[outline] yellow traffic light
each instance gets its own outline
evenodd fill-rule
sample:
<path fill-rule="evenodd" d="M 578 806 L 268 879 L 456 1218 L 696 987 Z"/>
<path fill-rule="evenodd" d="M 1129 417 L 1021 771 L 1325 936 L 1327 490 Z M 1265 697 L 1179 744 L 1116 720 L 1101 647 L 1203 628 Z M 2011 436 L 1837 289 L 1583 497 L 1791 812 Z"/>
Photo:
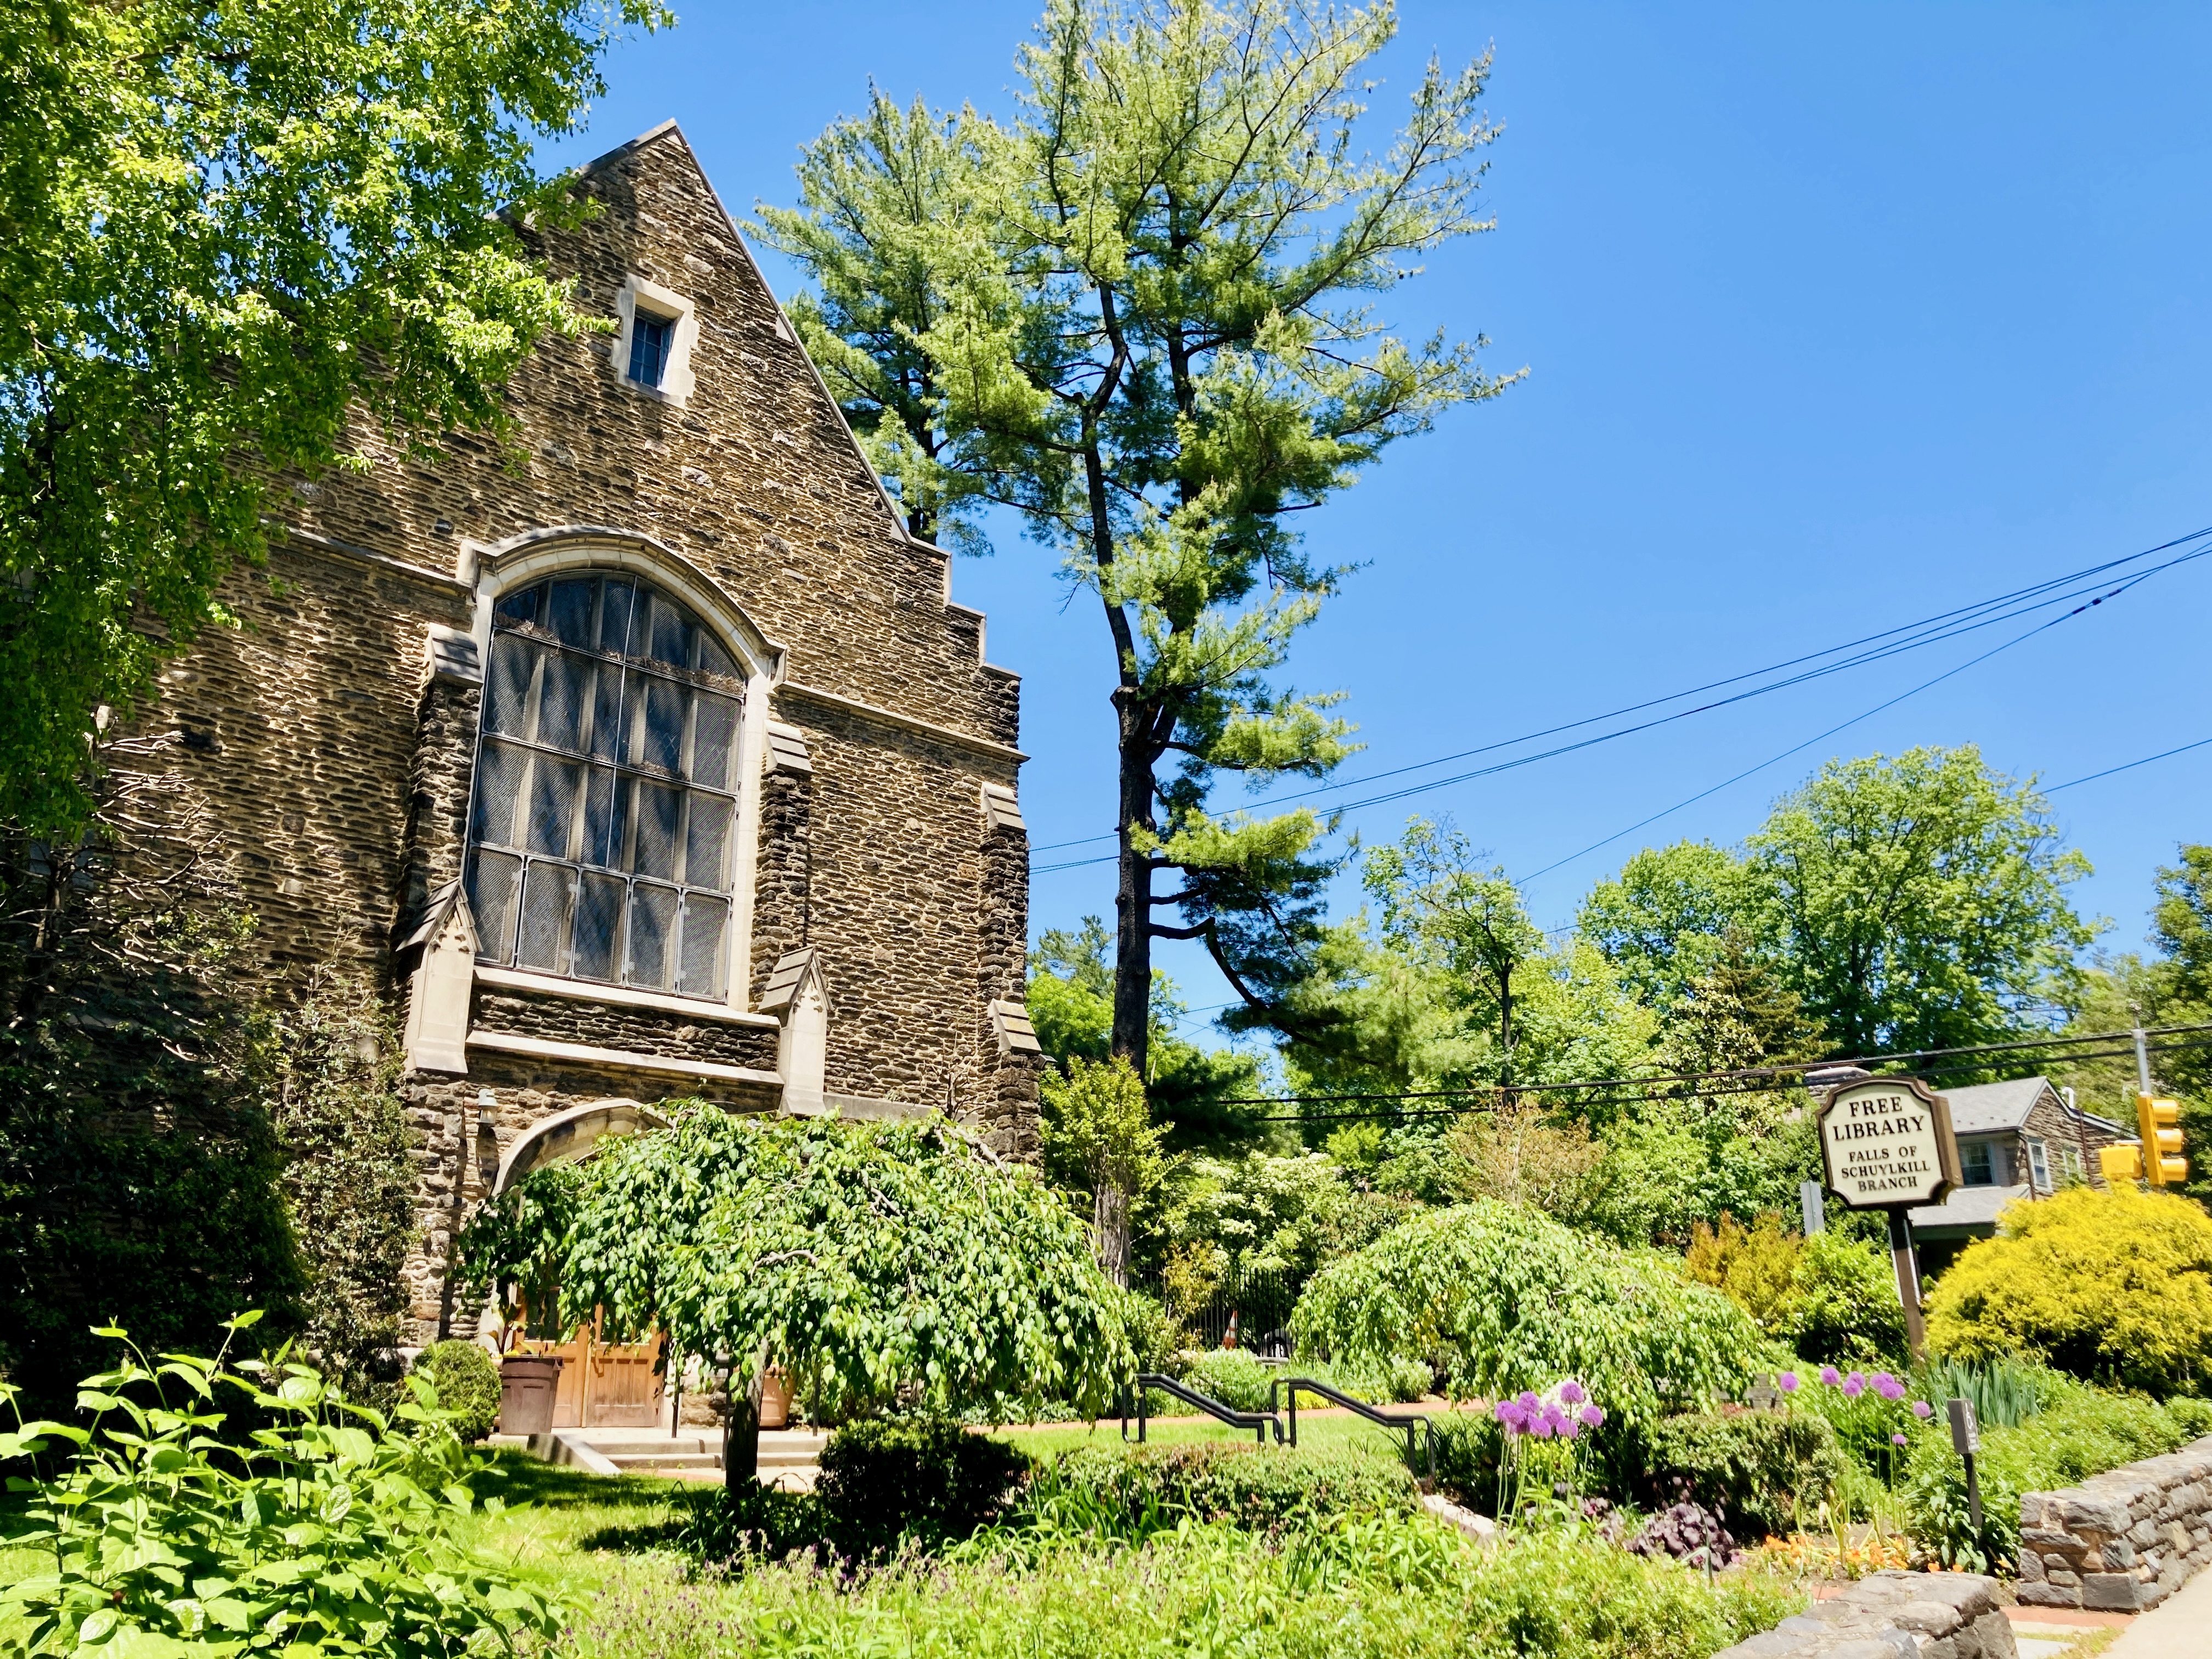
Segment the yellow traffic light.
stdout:
<path fill-rule="evenodd" d="M 2141 1093 L 2137 1098 L 2138 1122 L 2143 1175 L 2152 1187 L 2180 1184 L 2187 1176 L 2189 1164 L 2182 1155 L 2183 1136 L 2179 1125 L 2179 1103 Z"/>
<path fill-rule="evenodd" d="M 2142 1174 L 2142 1151 L 2137 1144 L 2123 1142 L 2106 1146 L 2099 1149 L 2100 1173 L 2107 1183 L 2131 1182 L 2141 1178 Z"/>

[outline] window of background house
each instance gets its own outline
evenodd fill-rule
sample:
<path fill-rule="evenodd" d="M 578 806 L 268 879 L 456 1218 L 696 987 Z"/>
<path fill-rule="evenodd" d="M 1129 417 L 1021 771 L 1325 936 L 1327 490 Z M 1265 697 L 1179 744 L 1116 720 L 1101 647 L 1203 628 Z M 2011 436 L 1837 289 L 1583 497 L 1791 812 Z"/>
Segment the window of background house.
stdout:
<path fill-rule="evenodd" d="M 2035 1191 L 2049 1194 L 2052 1188 L 2045 1144 L 2039 1138 L 2026 1137 L 2025 1143 L 2032 1182 Z"/>
<path fill-rule="evenodd" d="M 1968 1186 L 1984 1186 L 1995 1184 L 1991 1145 L 1986 1140 L 1961 1141 L 1959 1147 L 1964 1183 Z"/>
<path fill-rule="evenodd" d="M 656 389 L 661 386 L 676 327 L 674 319 L 658 316 L 640 308 L 634 311 L 630 337 L 629 378 L 641 385 Z"/>
<path fill-rule="evenodd" d="M 744 684 L 737 663 L 694 615 L 647 583 L 625 575 L 589 574 L 552 579 L 501 598 L 495 610 L 471 822 L 469 894 L 485 962 L 717 1000 L 726 994 L 736 806 L 736 747 Z"/>

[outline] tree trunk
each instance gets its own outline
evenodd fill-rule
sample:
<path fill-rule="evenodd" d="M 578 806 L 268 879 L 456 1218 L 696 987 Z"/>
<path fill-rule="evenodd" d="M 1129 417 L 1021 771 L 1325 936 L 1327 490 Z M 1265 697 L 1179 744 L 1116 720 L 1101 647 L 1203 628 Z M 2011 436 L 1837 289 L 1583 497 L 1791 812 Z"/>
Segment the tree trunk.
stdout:
<path fill-rule="evenodd" d="M 1131 1244 L 1130 1199 L 1113 1181 L 1101 1178 L 1094 1189 L 1094 1244 L 1102 1271 L 1118 1288 L 1127 1289 Z"/>
<path fill-rule="evenodd" d="M 726 1492 L 733 1498 L 744 1495 L 758 1477 L 761 1404 L 768 1363 L 768 1346 L 764 1341 L 757 1350 L 748 1383 L 743 1393 L 730 1392 L 724 1413 L 724 1435 L 722 1457 Z"/>
<path fill-rule="evenodd" d="M 1152 859 L 1133 846 L 1133 828 L 1153 829 L 1154 781 L 1146 732 L 1147 714 L 1123 688 L 1114 695 L 1119 728 L 1119 867 L 1112 1053 L 1127 1059 L 1140 1079 L 1147 1077 L 1152 930 Z"/>

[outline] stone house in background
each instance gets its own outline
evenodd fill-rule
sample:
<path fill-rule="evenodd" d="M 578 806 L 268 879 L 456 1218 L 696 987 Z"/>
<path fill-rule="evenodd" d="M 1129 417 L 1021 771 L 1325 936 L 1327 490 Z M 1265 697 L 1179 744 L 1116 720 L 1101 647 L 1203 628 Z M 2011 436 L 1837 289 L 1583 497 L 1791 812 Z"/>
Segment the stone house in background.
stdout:
<path fill-rule="evenodd" d="M 1923 1268 L 1933 1275 L 1973 1238 L 1993 1237 L 1998 1215 L 2013 1202 L 2045 1197 L 2063 1185 L 2085 1183 L 2102 1190 L 2105 1186 L 2096 1149 L 2133 1138 L 2129 1128 L 2079 1109 L 2067 1091 L 2039 1077 L 1946 1090 L 1964 1182 L 1941 1204 L 1914 1208 L 1909 1213 L 1914 1237 L 1922 1247 Z"/>
<path fill-rule="evenodd" d="M 175 763 L 224 818 L 271 976 L 299 982 L 328 962 L 369 971 L 404 1009 L 404 1099 L 418 1149 L 421 1246 L 408 1271 L 413 1342 L 474 1326 L 445 1272 L 452 1233 L 485 1195 L 535 1164 L 654 1121 L 657 1101 L 696 1094 L 738 1110 L 953 1115 L 1007 1157 L 1033 1156 L 1039 1054 L 1023 1009 L 1028 842 L 1017 802 L 1018 679 L 984 660 L 984 617 L 951 601 L 948 555 L 908 534 L 673 122 L 591 163 L 580 181 L 602 211 L 579 230 L 532 234 L 533 247 L 616 331 L 545 342 L 507 391 L 524 453 L 462 434 L 423 463 L 365 439 L 373 467 L 288 488 L 267 574 L 240 573 L 224 592 L 245 626 L 210 631 L 163 674 L 152 722 L 176 734 Z"/>

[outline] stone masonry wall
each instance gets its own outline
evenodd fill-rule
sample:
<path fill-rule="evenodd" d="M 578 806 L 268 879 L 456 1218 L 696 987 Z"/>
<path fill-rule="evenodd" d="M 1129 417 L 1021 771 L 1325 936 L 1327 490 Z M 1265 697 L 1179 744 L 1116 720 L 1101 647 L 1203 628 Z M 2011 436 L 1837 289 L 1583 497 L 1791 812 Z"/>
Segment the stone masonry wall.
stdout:
<path fill-rule="evenodd" d="M 584 526 L 649 538 L 722 590 L 786 653 L 769 713 L 803 730 L 813 772 L 763 781 L 755 978 L 800 942 L 819 948 L 830 985 L 830 1092 L 951 1109 L 991 1123 L 994 1144 L 1018 1154 L 1035 1146 L 1036 1066 L 1000 1054 L 987 1004 L 1022 997 L 1026 869 L 981 843 L 979 790 L 1018 784 L 1018 678 L 983 661 L 984 618 L 949 601 L 949 556 L 906 534 L 680 133 L 669 125 L 600 160 L 581 175 L 600 212 L 576 230 L 529 234 L 532 251 L 575 286 L 579 310 L 609 321 L 631 276 L 676 291 L 695 305 L 694 390 L 682 406 L 628 381 L 606 332 L 545 340 L 507 389 L 514 443 L 455 434 L 427 456 L 404 454 L 374 428 L 351 434 L 368 467 L 273 483 L 270 568 L 235 574 L 223 592 L 244 627 L 210 629 L 167 669 L 142 723 L 178 735 L 179 765 L 215 803 L 232 832 L 270 982 L 295 984 L 332 961 L 380 973 L 397 1006 L 394 935 L 463 865 L 480 691 L 425 672 L 426 632 L 477 626 L 479 557 L 518 537 Z M 608 1076 L 578 1060 L 471 1052 L 466 1078 L 419 1073 L 406 1083 L 421 1170 L 424 1247 L 408 1273 L 419 1336 L 454 1319 L 443 1273 L 447 1236 L 483 1189 L 483 1158 L 553 1111 L 613 1096 L 649 1101 L 695 1090 L 665 1073 Z M 591 1047 L 760 1065 L 766 1040 L 732 1028 L 650 1021 L 611 1004 L 499 998 L 489 1012 L 535 1036 Z M 696 1090 L 772 1106 L 752 1085 Z"/>
<path fill-rule="evenodd" d="M 2017 1648 L 2009 1621 L 1995 1600 L 1996 1579 L 1963 1573 L 1922 1573 L 1891 1570 L 1869 1575 L 1832 1599 L 1814 1602 L 1807 1611 L 1714 1656 L 1714 1659 L 2016 1659 Z"/>
<path fill-rule="evenodd" d="M 2075 1488 L 2022 1496 L 2019 1597 L 2023 1603 L 2130 1613 L 2154 1606 L 2212 1559 L 2212 1437 L 2166 1455 L 2133 1463 L 2091 1478 Z"/>
<path fill-rule="evenodd" d="M 2045 1143 L 2050 1174 L 2054 1187 L 2063 1182 L 2069 1172 L 2063 1158 L 2069 1152 L 2077 1159 L 2087 1183 L 2101 1190 L 2105 1185 L 2095 1149 L 2112 1143 L 2116 1137 L 2093 1129 L 2079 1117 L 2068 1112 L 2055 1093 L 2048 1091 L 2033 1105 L 2023 1124 L 2023 1136 L 2033 1136 Z M 2013 1177 L 2019 1182 L 2032 1180 L 2024 1138 L 2015 1154 L 2020 1164 Z"/>

